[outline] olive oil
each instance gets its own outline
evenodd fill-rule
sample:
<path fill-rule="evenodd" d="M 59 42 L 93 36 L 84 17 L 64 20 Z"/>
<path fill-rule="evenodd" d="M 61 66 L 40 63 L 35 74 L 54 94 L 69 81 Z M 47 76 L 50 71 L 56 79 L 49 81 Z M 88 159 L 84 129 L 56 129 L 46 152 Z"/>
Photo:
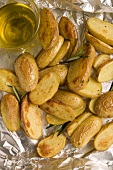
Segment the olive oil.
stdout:
<path fill-rule="evenodd" d="M 38 21 L 34 13 L 29 7 L 24 4 L 16 3 L 13 3 L 6 5 L 0 9 L 0 46 L 10 48 L 14 48 L 18 47 L 23 46 L 27 43 L 28 44 L 33 38 L 35 36 L 38 25 Z"/>

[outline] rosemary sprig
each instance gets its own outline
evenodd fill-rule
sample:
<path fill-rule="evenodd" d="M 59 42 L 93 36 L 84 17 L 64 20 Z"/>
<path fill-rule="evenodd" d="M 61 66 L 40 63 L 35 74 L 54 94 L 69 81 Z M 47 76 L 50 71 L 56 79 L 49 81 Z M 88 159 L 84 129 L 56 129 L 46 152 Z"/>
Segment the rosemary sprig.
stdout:
<path fill-rule="evenodd" d="M 64 123 L 61 128 L 61 129 L 58 134 L 58 136 L 66 130 L 68 125 L 70 122 L 69 120 L 68 122 Z"/>
<path fill-rule="evenodd" d="M 113 91 L 113 81 L 111 85 L 111 86 L 109 90 L 109 91 Z"/>
<path fill-rule="evenodd" d="M 10 87 L 11 87 L 18 101 L 21 102 L 21 98 L 18 93 L 17 89 L 13 86 L 7 85 Z"/>

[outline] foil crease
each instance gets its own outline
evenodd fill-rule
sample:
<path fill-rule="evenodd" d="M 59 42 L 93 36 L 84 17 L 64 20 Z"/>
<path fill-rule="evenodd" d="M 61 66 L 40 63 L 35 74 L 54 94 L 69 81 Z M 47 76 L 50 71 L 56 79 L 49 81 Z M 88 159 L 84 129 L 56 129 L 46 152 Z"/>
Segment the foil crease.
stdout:
<path fill-rule="evenodd" d="M 57 155 L 53 158 L 45 159 L 38 156 L 36 152 L 36 148 L 38 141 L 29 139 L 24 133 L 22 129 L 17 132 L 17 133 L 9 131 L 5 126 L 2 119 L 0 115 L 0 170 L 22 170 L 20 169 L 27 170 L 65 170 L 113 170 L 113 145 L 108 150 L 103 152 L 99 152 L 94 149 L 93 143 L 93 139 L 84 147 L 80 149 L 74 148 L 69 141 L 67 138 L 67 143 L 64 149 Z M 44 7 L 50 8 L 53 12 L 58 21 L 59 21 L 62 15 L 66 16 L 70 18 L 73 22 L 77 28 L 79 37 L 79 44 L 81 44 L 85 41 L 84 34 L 86 27 L 86 22 L 87 18 L 92 17 L 97 17 L 106 21 L 113 23 L 113 1 L 111 0 L 53 0 L 34 0 L 40 9 Z M 13 64 L 17 57 L 22 51 L 12 52 L 5 50 L 0 49 L 0 68 L 5 68 L 13 70 Z M 33 45 L 25 50 L 25 51 L 29 52 L 35 56 L 38 54 L 41 48 L 37 41 L 37 46 Z M 111 85 L 111 82 L 101 84 L 104 92 L 108 91 Z M 43 137 L 44 137 L 51 133 L 51 128 L 49 131 L 44 128 L 43 133 Z M 104 124 L 105 123 L 113 120 L 111 119 L 103 119 Z M 43 126 L 47 126 L 47 122 L 44 119 Z M 0 98 L 5 94 L 0 91 Z M 42 112 L 43 118 L 46 114 Z M 1 7 L 2 5 L 0 1 Z M 112 59 L 112 54 L 111 57 Z"/>

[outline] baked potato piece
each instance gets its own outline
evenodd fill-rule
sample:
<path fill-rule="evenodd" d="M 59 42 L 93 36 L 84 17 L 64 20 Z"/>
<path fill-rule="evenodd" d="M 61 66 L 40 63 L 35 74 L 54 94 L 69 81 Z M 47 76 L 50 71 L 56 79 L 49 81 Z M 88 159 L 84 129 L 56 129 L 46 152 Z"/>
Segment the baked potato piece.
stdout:
<path fill-rule="evenodd" d="M 101 151 L 107 150 L 113 143 L 113 122 L 112 122 L 105 124 L 101 129 L 97 135 L 95 137 L 94 142 L 94 146 L 96 150 Z"/>
<path fill-rule="evenodd" d="M 78 148 L 80 148 L 86 145 L 91 139 L 93 137 L 98 133 L 102 126 L 102 119 L 96 116 L 92 116 L 94 115 L 90 116 L 80 124 L 76 130 L 74 131 L 73 135 L 72 135 L 70 140 L 73 145 Z"/>
<path fill-rule="evenodd" d="M 93 113 L 95 114 L 95 110 L 94 109 L 95 103 L 97 99 L 98 98 L 94 98 L 90 100 L 88 106 L 89 110 Z"/>
<path fill-rule="evenodd" d="M 38 106 L 30 103 L 30 102 L 27 95 L 23 98 L 21 105 L 21 119 L 25 133 L 26 133 L 26 135 L 32 139 L 37 140 L 42 136 L 42 120 L 40 112 Z"/>
<path fill-rule="evenodd" d="M 17 77 L 12 71 L 5 69 L 0 68 L 0 90 L 6 92 L 10 93 L 14 93 L 14 92 L 11 86 L 14 86 L 17 90 L 20 95 L 22 95 L 26 92 L 20 87 L 18 78 Z"/>
<path fill-rule="evenodd" d="M 40 156 L 44 158 L 48 158 L 56 156 L 65 146 L 66 142 L 66 136 L 64 134 L 60 134 L 58 137 L 58 132 L 55 133 L 41 140 L 38 144 L 37 151 Z"/>
<path fill-rule="evenodd" d="M 84 100 L 84 104 L 80 107 L 75 109 L 74 108 L 75 118 L 82 114 L 86 108 L 86 102 Z"/>
<path fill-rule="evenodd" d="M 84 89 L 76 91 L 76 93 L 84 97 L 89 98 L 95 98 L 99 96 L 102 92 L 102 84 L 94 79 L 95 78 L 90 77 L 88 82 Z"/>
<path fill-rule="evenodd" d="M 68 106 L 63 104 L 63 103 L 56 101 L 51 99 L 51 100 L 48 101 L 41 105 L 40 106 L 41 109 L 47 113 L 51 114 L 57 117 L 65 120 L 70 121 L 74 120 L 75 116 L 74 110 Z"/>
<path fill-rule="evenodd" d="M 95 103 L 94 108 L 95 114 L 96 114 L 100 117 L 106 118 L 111 117 L 113 117 L 113 91 L 109 91 L 105 93 L 98 97 Z"/>
<path fill-rule="evenodd" d="M 112 47 L 113 45 L 113 24 L 107 22 L 99 19 L 97 18 L 89 18 L 87 21 L 87 27 L 90 33 L 94 36 L 107 44 L 111 45 Z"/>
<path fill-rule="evenodd" d="M 1 112 L 3 121 L 6 126 L 7 130 L 8 128 L 9 130 L 14 132 L 19 130 L 20 128 L 20 112 L 19 103 L 15 96 L 11 94 L 7 94 L 3 96 L 1 102 Z"/>
<path fill-rule="evenodd" d="M 106 62 L 110 60 L 110 56 L 106 54 L 101 54 L 99 55 L 94 59 L 93 66 L 96 70 L 102 65 Z"/>
<path fill-rule="evenodd" d="M 95 50 L 99 51 L 103 53 L 109 54 L 113 54 L 113 47 L 112 47 L 109 45 L 98 39 L 90 34 L 86 32 L 85 35 L 87 41 L 94 46 Z"/>
<path fill-rule="evenodd" d="M 54 46 L 50 49 L 46 50 L 42 50 L 39 54 L 36 59 L 36 62 L 39 68 L 42 69 L 49 65 L 50 62 L 54 59 L 61 47 L 64 41 L 64 38 L 62 36 L 58 36 L 58 40 L 55 46 Z M 47 40 L 47 37 L 46 38 Z"/>
<path fill-rule="evenodd" d="M 70 136 L 72 136 L 73 133 L 81 123 L 85 120 L 90 116 L 91 116 L 91 113 L 90 112 L 86 112 L 84 113 L 73 120 L 73 121 L 68 124 L 67 129 L 67 134 Z"/>
<path fill-rule="evenodd" d="M 112 80 L 113 80 L 113 59 L 110 60 L 106 62 L 98 68 L 97 73 L 97 80 L 100 82 L 106 82 Z"/>
<path fill-rule="evenodd" d="M 91 70 L 93 63 L 95 55 L 95 51 L 94 47 L 90 44 L 88 44 L 87 48 L 86 53 L 83 58 L 80 58 L 70 63 L 70 64 L 67 76 L 67 84 L 70 90 L 76 93 L 76 91 L 81 90 L 87 85 L 91 72 Z"/>
<path fill-rule="evenodd" d="M 57 91 L 59 86 L 59 79 L 58 75 L 54 72 L 49 72 L 51 73 L 46 74 L 39 82 L 34 90 L 29 93 L 29 98 L 31 102 L 32 103 L 37 105 L 41 105 L 47 101 L 52 98 Z"/>
<path fill-rule="evenodd" d="M 46 117 L 47 122 L 50 124 L 54 125 L 58 125 L 63 124 L 67 122 L 67 120 L 62 119 L 55 116 L 51 114 L 47 114 Z"/>
<path fill-rule="evenodd" d="M 67 90 L 61 89 L 59 89 L 55 94 L 53 97 L 53 99 L 63 103 L 68 106 L 69 106 L 74 109 L 80 108 L 82 105 L 83 107 L 84 101 L 80 95 L 79 97 L 79 95 L 74 93 Z"/>
<path fill-rule="evenodd" d="M 43 48 L 44 49 L 46 50 L 51 48 L 58 42 L 58 38 L 59 34 L 58 24 L 52 12 L 53 11 L 49 11 L 51 10 L 47 8 L 43 8 L 40 13 L 40 24 L 38 32 L 40 42 Z"/>
<path fill-rule="evenodd" d="M 66 39 L 58 52 L 55 57 L 50 63 L 49 66 L 53 66 L 59 64 L 60 61 L 64 58 L 68 51 L 70 46 L 70 41 L 67 40 Z"/>
<path fill-rule="evenodd" d="M 54 72 L 58 74 L 60 81 L 60 85 L 64 85 L 66 82 L 66 78 L 68 70 L 68 67 L 66 65 L 62 65 L 61 64 L 51 67 L 49 67 L 39 71 L 39 79 L 40 79 L 46 74 L 52 72 Z"/>
<path fill-rule="evenodd" d="M 15 62 L 14 65 L 15 72 L 19 80 L 19 85 L 20 83 L 21 88 L 27 92 L 31 91 L 35 89 L 38 82 L 39 73 L 38 72 L 38 68 L 34 58 L 31 54 L 28 53 L 24 53 L 20 55 L 19 56 Z"/>
<path fill-rule="evenodd" d="M 75 26 L 70 19 L 64 16 L 60 19 L 59 24 L 59 30 L 60 36 L 61 34 L 64 38 L 65 39 L 69 40 L 70 42 L 70 47 L 68 52 L 66 56 L 66 58 L 73 57 L 76 53 L 78 49 L 78 36 L 77 31 Z"/>

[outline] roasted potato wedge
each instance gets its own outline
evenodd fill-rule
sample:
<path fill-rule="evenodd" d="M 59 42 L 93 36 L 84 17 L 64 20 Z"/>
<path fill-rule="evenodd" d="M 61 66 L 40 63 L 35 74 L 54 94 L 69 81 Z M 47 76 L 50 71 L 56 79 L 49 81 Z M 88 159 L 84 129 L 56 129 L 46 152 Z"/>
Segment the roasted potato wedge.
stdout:
<path fill-rule="evenodd" d="M 59 86 L 59 79 L 58 75 L 54 72 L 49 72 L 51 73 L 46 74 L 40 81 L 37 85 L 37 86 L 34 90 L 29 93 L 29 98 L 31 102 L 32 103 L 37 105 L 41 105 L 47 101 L 52 98 L 57 91 Z"/>
<path fill-rule="evenodd" d="M 88 106 L 89 110 L 93 113 L 95 114 L 95 110 L 94 109 L 95 103 L 97 99 L 98 98 L 94 98 L 90 100 Z"/>
<path fill-rule="evenodd" d="M 109 45 L 98 39 L 90 34 L 86 32 L 85 35 L 87 41 L 94 46 L 95 50 L 99 51 L 103 53 L 109 54 L 113 54 L 113 47 L 112 47 Z"/>
<path fill-rule="evenodd" d="M 51 100 L 48 101 L 41 105 L 40 104 L 40 108 L 44 111 L 57 117 L 65 120 L 70 121 L 74 120 L 75 116 L 74 110 L 68 106 L 63 104 L 63 103 L 56 101 L 55 101 L 51 99 Z"/>
<path fill-rule="evenodd" d="M 35 140 L 39 139 L 42 135 L 42 120 L 40 112 L 38 106 L 30 103 L 28 99 L 28 98 L 27 94 L 23 99 L 21 105 L 21 119 L 24 129 L 24 130 L 28 137 L 30 137 L 30 138 Z"/>
<path fill-rule="evenodd" d="M 68 106 L 69 106 L 74 109 L 80 108 L 82 105 L 83 107 L 84 101 L 80 95 L 79 97 L 79 95 L 74 93 L 67 90 L 61 89 L 59 89 L 55 94 L 53 97 L 53 99 L 63 103 Z"/>
<path fill-rule="evenodd" d="M 47 8 L 43 8 L 40 13 L 40 24 L 38 32 L 40 42 L 43 48 L 44 49 L 46 50 L 51 48 L 58 42 L 58 38 L 59 34 L 58 24 L 52 12 Z"/>
<path fill-rule="evenodd" d="M 84 89 L 76 91 L 76 93 L 84 97 L 89 98 L 95 98 L 99 96 L 102 92 L 102 87 L 101 83 L 95 80 L 94 78 L 90 77 L 88 82 Z"/>
<path fill-rule="evenodd" d="M 94 108 L 95 114 L 97 114 L 99 116 L 104 118 L 113 117 L 113 91 L 109 91 L 105 93 L 104 93 L 100 96 L 98 97 L 95 103 Z"/>
<path fill-rule="evenodd" d="M 86 102 L 84 100 L 84 104 L 80 107 L 75 109 L 74 108 L 75 118 L 82 114 L 86 108 Z"/>
<path fill-rule="evenodd" d="M 110 60 L 106 62 L 102 65 L 101 65 L 97 71 L 97 80 L 100 82 L 106 82 L 112 80 L 113 80 L 113 59 Z"/>
<path fill-rule="evenodd" d="M 40 79 L 46 74 L 50 72 L 54 72 L 58 74 L 60 81 L 60 85 L 64 85 L 66 81 L 67 71 L 68 73 L 68 67 L 66 65 L 62 65 L 61 64 L 51 67 L 49 67 L 39 71 L 39 79 Z"/>
<path fill-rule="evenodd" d="M 3 91 L 10 93 L 14 93 L 14 92 L 11 86 L 14 86 L 17 90 L 19 94 L 23 95 L 25 92 L 21 87 L 20 87 L 18 78 L 17 77 L 12 71 L 5 69 L 0 68 L 0 90 Z"/>
<path fill-rule="evenodd" d="M 60 61 L 64 58 L 68 51 L 70 46 L 70 41 L 67 40 L 66 39 L 58 52 L 55 57 L 50 63 L 49 66 L 54 66 L 58 64 L 59 64 Z"/>
<path fill-rule="evenodd" d="M 90 116 L 91 116 L 91 113 L 90 112 L 86 112 L 84 113 L 78 117 L 68 124 L 67 129 L 67 134 L 70 136 L 72 136 L 73 133 L 81 123 L 85 120 Z"/>
<path fill-rule="evenodd" d="M 94 60 L 95 54 L 95 50 L 94 48 L 90 43 L 87 47 L 86 54 L 84 54 L 88 57 L 81 58 L 74 61 L 70 64 L 67 76 L 67 84 L 70 90 L 76 93 L 76 91 L 81 90 L 87 85 L 89 77 L 90 77 L 92 65 Z"/>
<path fill-rule="evenodd" d="M 70 47 L 68 52 L 66 56 L 66 58 L 73 57 L 76 53 L 78 49 L 78 36 L 77 31 L 75 26 L 70 19 L 64 16 L 60 19 L 59 24 L 59 31 L 60 35 L 61 35 L 66 39 L 70 40 Z"/>
<path fill-rule="evenodd" d="M 95 59 L 93 63 L 93 66 L 96 70 L 102 65 L 106 62 L 110 60 L 110 56 L 106 54 L 101 54 L 99 55 L 95 58 Z"/>
<path fill-rule="evenodd" d="M 108 123 L 104 125 L 96 136 L 94 140 L 94 146 L 96 150 L 101 151 L 107 150 L 113 143 L 113 122 L 109 122 L 111 123 Z"/>
<path fill-rule="evenodd" d="M 50 124 L 54 125 L 58 125 L 63 124 L 67 122 L 67 120 L 62 119 L 50 114 L 47 114 L 46 117 L 47 122 Z"/>
<path fill-rule="evenodd" d="M 31 91 L 35 89 L 38 82 L 39 73 L 38 72 L 38 68 L 34 58 L 31 54 L 27 53 L 24 53 L 20 55 L 19 56 L 16 61 L 14 65 L 15 71 L 17 76 L 19 80 L 19 85 L 20 83 L 21 88 L 27 92 Z"/>
<path fill-rule="evenodd" d="M 64 134 L 60 134 L 58 137 L 58 132 L 57 132 L 53 134 L 48 137 L 45 138 L 41 140 L 38 144 L 37 151 L 40 156 L 44 158 L 48 158 L 53 157 L 59 153 L 65 146 L 66 142 L 66 136 Z"/>
<path fill-rule="evenodd" d="M 82 122 L 74 132 L 72 135 L 70 140 L 73 145 L 78 148 L 80 148 L 86 145 L 91 139 L 93 137 L 98 133 L 102 126 L 102 119 L 96 116 L 89 116 L 87 119 Z"/>
<path fill-rule="evenodd" d="M 89 18 L 87 22 L 87 27 L 90 33 L 94 36 L 107 44 L 111 45 L 112 47 L 113 45 L 113 24 L 109 23 L 105 21 L 103 21 L 97 18 Z"/>
<path fill-rule="evenodd" d="M 11 94 L 7 94 L 3 96 L 1 102 L 1 112 L 3 121 L 5 124 L 7 128 L 8 130 L 9 128 L 9 130 L 14 132 L 19 130 L 20 128 L 20 112 L 19 103 L 15 96 Z"/>
<path fill-rule="evenodd" d="M 36 59 L 36 62 L 39 68 L 42 69 L 49 65 L 53 59 L 54 59 L 61 47 L 64 41 L 64 38 L 61 36 L 59 36 L 58 39 L 58 41 L 55 46 L 54 46 L 50 49 L 46 50 L 42 50 L 39 54 Z"/>

